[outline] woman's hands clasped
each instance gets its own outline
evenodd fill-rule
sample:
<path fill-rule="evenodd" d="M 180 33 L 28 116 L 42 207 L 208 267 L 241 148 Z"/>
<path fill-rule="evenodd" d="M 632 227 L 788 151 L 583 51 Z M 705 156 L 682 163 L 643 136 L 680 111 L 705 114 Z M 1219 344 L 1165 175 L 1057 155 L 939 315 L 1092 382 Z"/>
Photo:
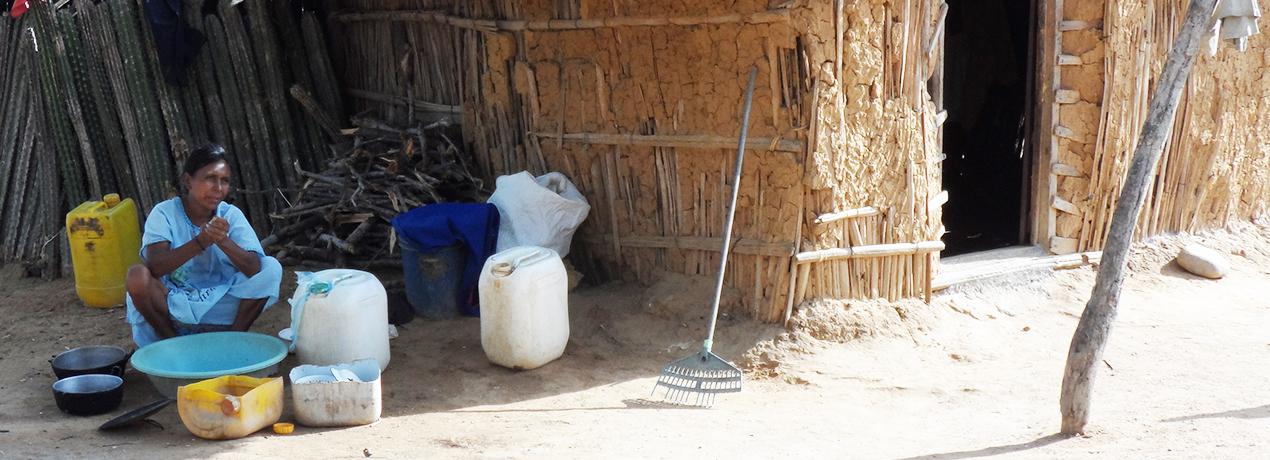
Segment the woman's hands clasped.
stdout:
<path fill-rule="evenodd" d="M 201 245 L 204 249 L 214 244 L 218 244 L 225 240 L 229 231 L 229 222 L 220 216 L 214 217 L 201 227 L 201 231 L 196 238 L 200 240 Z"/>

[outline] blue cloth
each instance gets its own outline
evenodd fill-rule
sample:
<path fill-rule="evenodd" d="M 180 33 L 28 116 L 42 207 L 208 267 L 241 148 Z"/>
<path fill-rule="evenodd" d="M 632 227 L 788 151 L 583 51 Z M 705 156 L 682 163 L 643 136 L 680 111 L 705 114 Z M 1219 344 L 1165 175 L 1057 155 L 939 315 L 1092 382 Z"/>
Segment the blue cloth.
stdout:
<path fill-rule="evenodd" d="M 153 34 L 161 69 L 165 79 L 170 85 L 185 86 L 188 74 L 187 69 L 193 64 L 206 41 L 205 36 L 182 19 L 183 7 L 181 0 L 145 0 L 144 5 L 145 12 Z"/>
<path fill-rule="evenodd" d="M 440 203 L 419 207 L 395 217 L 392 222 L 398 236 L 413 246 L 422 254 L 461 243 L 469 252 L 460 285 L 461 307 L 467 315 L 479 314 L 479 300 L 477 285 L 484 262 L 495 253 L 499 226 L 499 213 L 494 205 L 486 203 Z"/>
<path fill-rule="evenodd" d="M 168 290 L 168 309 L 178 331 L 198 332 L 199 326 L 232 324 L 237 314 L 239 303 L 244 299 L 266 299 L 266 309 L 277 301 L 283 269 L 276 259 L 266 256 L 255 233 L 242 211 L 235 206 L 222 202 L 215 213 L 229 222 L 228 237 L 244 250 L 257 254 L 261 259 L 261 271 L 250 278 L 237 269 L 220 247 L 214 245 L 160 279 Z M 187 217 L 179 197 L 156 204 L 147 217 L 142 238 L 141 258 L 145 261 L 147 245 L 168 241 L 173 249 L 183 245 L 195 238 L 201 230 Z M 128 323 L 133 326 L 134 338 L 139 346 L 144 346 L 154 339 L 153 329 L 136 309 L 130 296 L 126 298 Z"/>

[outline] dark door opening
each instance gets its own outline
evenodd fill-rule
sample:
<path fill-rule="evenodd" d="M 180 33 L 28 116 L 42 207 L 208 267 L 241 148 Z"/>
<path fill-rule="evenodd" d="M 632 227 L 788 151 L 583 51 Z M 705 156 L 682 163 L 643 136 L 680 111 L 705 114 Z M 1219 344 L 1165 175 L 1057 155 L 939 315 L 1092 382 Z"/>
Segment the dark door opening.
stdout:
<path fill-rule="evenodd" d="M 1013 0 L 948 0 L 949 8 L 946 22 L 943 97 L 949 117 L 943 128 L 943 149 L 947 156 L 943 164 L 943 181 L 950 198 L 944 208 L 946 255 L 980 251 L 1020 244 L 1027 240 L 1031 158 L 1028 137 L 1033 73 L 1032 58 L 1033 2 Z"/>

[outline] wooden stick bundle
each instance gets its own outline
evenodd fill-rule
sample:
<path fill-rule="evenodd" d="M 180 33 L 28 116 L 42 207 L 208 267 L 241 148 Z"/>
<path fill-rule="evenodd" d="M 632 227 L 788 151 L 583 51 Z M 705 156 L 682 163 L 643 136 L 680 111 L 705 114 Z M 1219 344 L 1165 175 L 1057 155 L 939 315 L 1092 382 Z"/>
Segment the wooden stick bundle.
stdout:
<path fill-rule="evenodd" d="M 444 123 L 402 130 L 373 119 L 358 117 L 353 120 L 359 127 L 353 137 L 340 145 L 343 155 L 327 162 L 322 171 L 307 171 L 294 164 L 297 176 L 304 182 L 296 199 L 290 206 L 273 213 L 273 233 L 263 240 L 262 244 L 286 263 L 312 262 L 370 268 L 381 266 L 399 266 L 400 262 L 389 256 L 396 253 L 394 246 L 396 237 L 389 221 L 398 214 L 423 205 L 447 201 L 480 202 L 486 198 L 482 183 L 468 168 L 457 145 L 449 139 L 454 128 Z"/>

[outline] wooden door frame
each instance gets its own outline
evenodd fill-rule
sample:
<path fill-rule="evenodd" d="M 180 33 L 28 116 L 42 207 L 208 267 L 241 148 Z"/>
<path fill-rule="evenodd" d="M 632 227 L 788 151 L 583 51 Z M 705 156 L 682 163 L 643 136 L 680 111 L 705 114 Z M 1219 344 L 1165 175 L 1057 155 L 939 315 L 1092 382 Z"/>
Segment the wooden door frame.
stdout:
<path fill-rule="evenodd" d="M 1052 253 L 1058 253 L 1059 248 L 1055 241 L 1057 212 L 1052 205 L 1057 194 L 1057 178 L 1053 173 L 1053 164 L 1058 161 L 1059 147 L 1055 130 L 1059 116 L 1059 106 L 1055 96 L 1060 87 L 1060 69 L 1057 62 L 1061 47 L 1061 36 L 1057 27 L 1062 18 L 1063 0 L 1037 0 L 1036 25 L 1035 35 L 1037 39 L 1034 77 L 1036 81 L 1032 121 L 1034 126 L 1031 135 L 1033 161 L 1032 170 L 1030 218 L 1032 222 L 1032 228 L 1030 241 Z"/>

